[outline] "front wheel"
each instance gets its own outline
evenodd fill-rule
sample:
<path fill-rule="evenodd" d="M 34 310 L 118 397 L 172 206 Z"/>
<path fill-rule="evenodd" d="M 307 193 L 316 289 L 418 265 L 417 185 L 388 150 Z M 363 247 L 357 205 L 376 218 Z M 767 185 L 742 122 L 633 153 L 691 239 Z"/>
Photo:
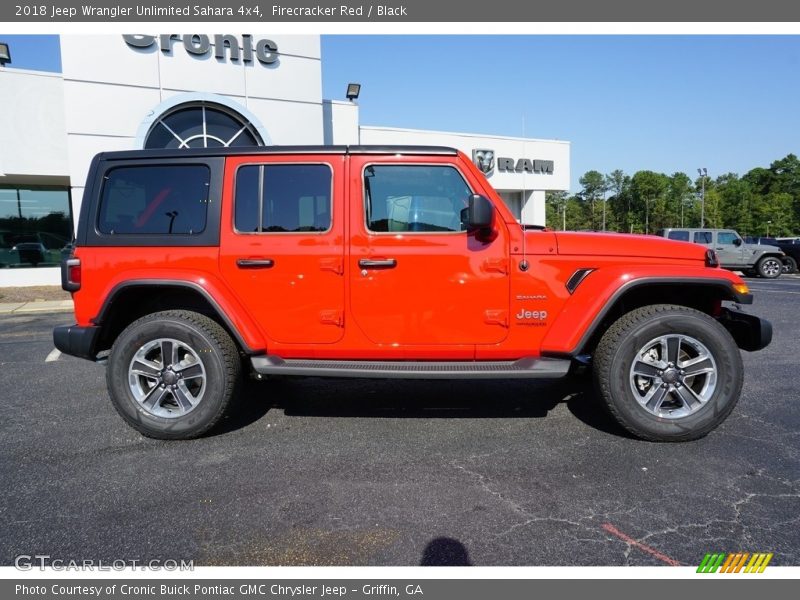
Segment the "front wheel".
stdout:
<path fill-rule="evenodd" d="M 594 375 L 602 398 L 611 415 L 626 429 L 641 439 L 665 442 L 687 441 L 701 438 L 722 423 L 733 409 L 740 395 L 743 377 L 741 356 L 734 340 L 725 328 L 708 315 L 687 307 L 672 305 L 651 305 L 634 310 L 622 317 L 606 331 L 597 348 L 594 361 Z"/>
<path fill-rule="evenodd" d="M 209 317 L 189 311 L 173 310 L 146 315 L 129 325 L 114 342 L 109 358 L 106 376 L 108 389 L 115 408 L 127 423 L 145 436 L 162 439 L 188 439 L 199 436 L 211 429 L 225 414 L 239 381 L 241 367 L 236 346 L 223 328 Z"/>
<path fill-rule="evenodd" d="M 783 264 L 779 258 L 772 256 L 768 256 L 760 259 L 756 265 L 756 269 L 759 275 L 764 278 L 773 279 L 779 277 L 783 270 Z"/>
<path fill-rule="evenodd" d="M 798 272 L 798 266 L 796 260 L 792 257 L 786 257 L 783 262 L 783 271 L 782 269 L 783 274 L 793 274 Z"/>

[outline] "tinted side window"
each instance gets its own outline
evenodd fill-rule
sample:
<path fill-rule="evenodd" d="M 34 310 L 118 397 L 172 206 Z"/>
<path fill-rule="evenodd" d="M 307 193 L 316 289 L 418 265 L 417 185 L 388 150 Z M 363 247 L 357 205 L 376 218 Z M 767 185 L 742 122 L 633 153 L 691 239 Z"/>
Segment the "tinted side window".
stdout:
<path fill-rule="evenodd" d="M 332 171 L 328 165 L 250 165 L 239 168 L 236 178 L 234 221 L 236 230 L 242 232 L 323 232 L 331 228 L 331 209 Z"/>
<path fill-rule="evenodd" d="M 718 244 L 723 244 L 730 245 L 734 244 L 735 240 L 738 239 L 736 234 L 732 232 L 718 232 L 717 238 L 718 240 Z"/>
<path fill-rule="evenodd" d="M 259 232 L 259 209 L 260 199 L 259 180 L 262 169 L 260 166 L 243 166 L 238 169 L 235 184 L 235 229 L 240 232 Z"/>
<path fill-rule="evenodd" d="M 688 231 L 670 231 L 668 235 L 668 239 L 688 242 L 690 238 Z"/>
<path fill-rule="evenodd" d="M 695 232 L 693 239 L 694 243 L 703 244 L 712 244 L 712 232 L 708 231 L 702 231 L 700 232 Z"/>
<path fill-rule="evenodd" d="M 105 175 L 98 219 L 98 231 L 107 234 L 199 234 L 205 229 L 209 195 L 210 169 L 203 165 L 175 165 L 171 166 L 148 166 L 120 167 L 109 170 Z"/>
<path fill-rule="evenodd" d="M 456 169 L 450 166 L 404 165 L 373 165 L 365 169 L 364 177 L 368 229 L 375 232 L 458 232 L 464 229 L 460 216 L 472 191 Z"/>

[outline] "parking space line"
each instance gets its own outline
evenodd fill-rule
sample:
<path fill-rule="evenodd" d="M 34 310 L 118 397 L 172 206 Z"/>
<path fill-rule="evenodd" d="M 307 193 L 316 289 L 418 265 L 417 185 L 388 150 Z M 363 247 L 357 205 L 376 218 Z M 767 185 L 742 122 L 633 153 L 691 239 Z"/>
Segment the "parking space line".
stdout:
<path fill-rule="evenodd" d="M 771 293 L 792 294 L 796 295 L 800 294 L 800 292 L 796 291 L 792 291 L 781 289 L 776 289 L 754 288 L 750 288 L 751 291 L 764 292 Z"/>
<path fill-rule="evenodd" d="M 680 562 L 670 557 L 647 545 L 640 542 L 618 530 L 612 523 L 603 523 L 602 529 L 618 538 L 628 544 L 637 548 L 659 560 L 671 566 L 680 566 Z"/>
<path fill-rule="evenodd" d="M 45 359 L 45 362 L 52 362 L 56 361 L 60 358 L 61 354 L 59 350 L 54 348 L 48 355 Z"/>

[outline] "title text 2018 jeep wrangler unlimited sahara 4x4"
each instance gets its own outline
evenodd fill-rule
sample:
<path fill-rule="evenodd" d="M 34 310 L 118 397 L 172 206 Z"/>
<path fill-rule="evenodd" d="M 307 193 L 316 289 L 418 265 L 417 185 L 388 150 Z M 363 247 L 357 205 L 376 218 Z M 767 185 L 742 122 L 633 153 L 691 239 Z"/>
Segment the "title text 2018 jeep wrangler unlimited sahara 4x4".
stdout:
<path fill-rule="evenodd" d="M 91 165 L 82 206 L 74 255 L 62 264 L 63 287 L 73 293 L 77 324 L 54 330 L 55 346 L 65 353 L 94 360 L 108 354 L 107 383 L 114 406 L 128 423 L 147 436 L 175 439 L 199 436 L 220 420 L 233 397 L 243 368 L 261 375 L 404 378 L 554 378 L 566 376 L 574 365 L 591 357 L 596 383 L 606 407 L 627 430 L 646 440 L 676 441 L 700 438 L 724 420 L 737 402 L 743 382 L 740 349 L 759 350 L 771 341 L 770 323 L 722 305 L 725 300 L 748 304 L 753 300 L 741 278 L 718 267 L 715 253 L 699 246 L 642 236 L 560 233 L 519 224 L 471 160 L 454 149 L 434 147 L 350 147 L 286 147 L 118 152 L 98 155 Z"/>

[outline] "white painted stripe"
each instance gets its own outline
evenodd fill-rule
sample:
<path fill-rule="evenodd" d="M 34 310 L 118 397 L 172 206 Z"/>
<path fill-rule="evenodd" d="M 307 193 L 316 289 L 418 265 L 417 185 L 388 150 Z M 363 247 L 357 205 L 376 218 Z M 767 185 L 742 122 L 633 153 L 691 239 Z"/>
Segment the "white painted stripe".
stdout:
<path fill-rule="evenodd" d="M 45 362 L 52 362 L 56 361 L 60 358 L 61 354 L 59 350 L 54 348 L 48 355 L 45 359 Z"/>
<path fill-rule="evenodd" d="M 794 291 L 779 289 L 774 289 L 754 288 L 750 288 L 751 291 L 761 292 L 768 293 L 791 294 L 800 295 L 800 291 Z"/>

